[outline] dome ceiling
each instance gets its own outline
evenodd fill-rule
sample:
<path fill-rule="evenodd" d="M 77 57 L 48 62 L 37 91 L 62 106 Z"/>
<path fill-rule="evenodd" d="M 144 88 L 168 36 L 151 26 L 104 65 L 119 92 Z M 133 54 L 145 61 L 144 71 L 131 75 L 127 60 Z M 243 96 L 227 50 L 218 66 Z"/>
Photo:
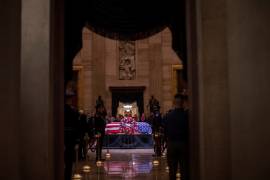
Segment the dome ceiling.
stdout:
<path fill-rule="evenodd" d="M 86 26 L 93 31 L 103 36 L 114 39 L 121 40 L 136 40 L 146 38 L 159 32 L 166 27 L 170 28 L 173 37 L 172 46 L 174 50 L 182 60 L 186 67 L 186 47 L 185 6 L 185 0 L 105 0 L 65 0 L 65 59 L 66 63 L 65 72 L 67 80 L 71 78 L 72 66 L 72 61 L 81 48 L 82 46 L 82 28 Z"/>
<path fill-rule="evenodd" d="M 85 10 L 85 14 L 86 20 L 89 24 L 89 28 L 96 32 L 108 37 L 119 39 L 138 39 L 148 37 L 160 31 L 169 25 L 171 17 L 170 8 L 170 0 L 162 2 L 154 0 L 92 0 L 86 1 Z"/>

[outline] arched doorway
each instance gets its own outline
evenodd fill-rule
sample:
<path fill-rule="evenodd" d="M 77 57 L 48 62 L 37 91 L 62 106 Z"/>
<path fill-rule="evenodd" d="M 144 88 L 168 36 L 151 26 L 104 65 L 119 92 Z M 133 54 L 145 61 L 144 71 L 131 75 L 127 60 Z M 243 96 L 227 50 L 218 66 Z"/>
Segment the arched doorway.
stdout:
<path fill-rule="evenodd" d="M 186 19 L 192 20 L 188 23 L 188 27 L 184 27 L 184 29 L 194 30 L 189 32 L 187 37 L 188 41 L 187 46 L 183 46 L 183 44 L 179 43 L 180 41 L 176 38 L 182 35 L 177 34 L 177 28 L 173 32 L 175 38 L 173 38 L 174 44 L 178 44 L 178 48 L 180 47 L 184 49 L 185 55 L 181 54 L 179 49 L 175 48 L 178 55 L 182 56 L 186 56 L 187 59 L 187 54 L 189 54 L 189 63 L 195 63 L 191 61 L 196 59 L 196 54 L 193 52 L 196 52 L 196 44 L 193 43 L 196 42 L 196 35 L 194 28 L 195 22 L 195 16 L 193 16 L 195 13 L 195 8 L 191 1 L 187 6 L 187 11 L 181 11 L 185 14 L 187 13 L 189 17 L 181 16 L 182 20 L 188 18 Z M 192 167 L 192 171 L 197 173 L 191 173 L 195 175 L 193 176 L 199 175 L 197 166 L 199 166 L 198 157 L 198 122 L 196 122 L 196 117 L 193 116 L 191 122 L 191 126 L 193 126 L 192 132 L 193 140 L 192 146 L 193 156 L 192 160 L 196 165 Z M 73 37 L 78 37 L 74 40 L 79 43 L 71 43 L 74 47 L 66 47 L 64 50 L 69 49 L 65 56 L 65 83 L 67 80 L 70 76 L 70 71 L 68 70 L 72 67 L 71 64 L 71 58 L 77 53 L 80 48 L 80 42 L 78 42 L 79 36 L 70 36 Z M 192 101 L 195 100 L 195 104 L 193 101 L 192 104 L 193 112 L 197 111 L 196 110 L 196 92 L 192 90 L 196 88 L 196 79 L 193 79 L 194 84 L 192 86 L 190 83 L 189 87 L 191 94 L 194 98 L 191 98 Z M 60 27 L 64 32 L 63 25 L 63 17 L 60 16 L 56 24 L 55 21 L 55 27 Z M 196 66 L 189 66 L 189 76 L 192 72 L 196 73 Z M 63 2 L 58 1 L 57 7 L 63 10 Z M 63 40 L 63 34 L 59 34 L 59 32 L 55 32 L 56 35 L 60 35 L 58 37 L 61 40 Z M 77 22 L 80 26 L 84 25 L 84 21 Z M 57 56 L 61 58 L 61 53 L 58 52 Z M 192 79 L 197 77 L 195 75 L 188 78 Z M 180 16 L 175 16 L 177 20 Z M 185 61 L 185 65 L 187 65 L 187 61 Z M 184 76 L 187 76 L 187 71 Z M 175 21 L 176 25 L 178 23 Z M 184 78 L 187 79 L 187 77 Z M 185 7 L 186 9 L 186 4 Z M 194 178 L 197 179 L 199 178 Z"/>

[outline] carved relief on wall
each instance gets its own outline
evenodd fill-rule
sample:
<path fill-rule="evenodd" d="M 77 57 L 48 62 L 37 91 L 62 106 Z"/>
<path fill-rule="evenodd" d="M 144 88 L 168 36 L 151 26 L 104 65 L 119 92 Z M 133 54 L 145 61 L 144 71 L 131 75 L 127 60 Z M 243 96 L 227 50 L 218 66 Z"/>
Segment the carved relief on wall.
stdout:
<path fill-rule="evenodd" d="M 135 53 L 135 41 L 120 41 L 119 44 L 119 79 L 122 80 L 134 80 L 136 77 L 136 72 Z"/>

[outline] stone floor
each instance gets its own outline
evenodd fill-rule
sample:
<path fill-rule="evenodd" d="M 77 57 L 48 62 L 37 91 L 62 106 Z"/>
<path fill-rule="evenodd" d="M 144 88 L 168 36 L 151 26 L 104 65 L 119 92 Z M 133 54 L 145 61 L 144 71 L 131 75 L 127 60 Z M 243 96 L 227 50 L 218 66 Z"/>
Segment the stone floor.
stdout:
<path fill-rule="evenodd" d="M 77 168 L 75 166 L 76 171 L 82 175 L 84 180 L 128 180 L 164 180 L 168 179 L 168 170 L 166 170 L 167 165 L 166 162 L 166 157 L 162 157 L 158 158 L 153 157 L 153 149 L 114 149 L 109 151 L 112 157 L 108 158 L 105 158 L 107 150 L 103 150 L 103 156 L 105 160 L 99 168 L 95 162 L 95 154 L 91 152 L 90 156 L 89 161 L 79 162 Z M 90 165 L 91 169 L 89 173 L 83 173 L 83 165 Z M 159 160 L 159 165 L 154 165 L 154 160 Z"/>

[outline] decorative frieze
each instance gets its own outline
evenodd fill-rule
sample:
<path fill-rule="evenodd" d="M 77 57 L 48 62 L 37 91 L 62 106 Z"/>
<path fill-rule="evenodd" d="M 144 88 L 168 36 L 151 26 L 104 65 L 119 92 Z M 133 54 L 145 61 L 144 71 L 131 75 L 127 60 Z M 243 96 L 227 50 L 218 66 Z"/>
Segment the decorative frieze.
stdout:
<path fill-rule="evenodd" d="M 132 80 L 136 79 L 136 68 L 135 55 L 136 51 L 135 46 L 135 41 L 120 41 L 119 44 L 119 80 Z"/>

